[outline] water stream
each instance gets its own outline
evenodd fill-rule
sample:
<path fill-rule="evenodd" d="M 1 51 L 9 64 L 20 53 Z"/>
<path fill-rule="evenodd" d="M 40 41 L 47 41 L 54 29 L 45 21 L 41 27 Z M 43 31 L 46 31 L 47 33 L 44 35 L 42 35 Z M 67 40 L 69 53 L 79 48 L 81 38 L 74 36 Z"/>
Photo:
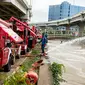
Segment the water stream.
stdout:
<path fill-rule="evenodd" d="M 66 66 L 66 71 L 67 72 L 63 73 L 63 78 L 68 82 L 62 82 L 61 85 L 85 85 L 85 48 L 82 48 L 82 44 L 84 47 L 85 41 L 85 37 L 81 37 L 83 38 L 79 38 L 72 40 L 70 40 L 65 42 L 65 40 L 61 45 L 60 42 L 62 41 L 58 40 L 50 40 L 48 44 L 48 49 L 47 53 L 48 53 L 51 64 L 53 62 L 61 63 L 64 64 L 65 68 Z"/>

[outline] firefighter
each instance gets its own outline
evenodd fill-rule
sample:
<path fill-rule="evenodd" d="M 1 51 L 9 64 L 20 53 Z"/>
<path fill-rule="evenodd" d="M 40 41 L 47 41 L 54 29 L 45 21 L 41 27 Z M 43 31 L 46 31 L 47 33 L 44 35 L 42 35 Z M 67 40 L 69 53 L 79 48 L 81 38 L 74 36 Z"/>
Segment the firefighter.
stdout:
<path fill-rule="evenodd" d="M 44 51 L 47 41 L 47 37 L 46 39 L 45 33 L 42 33 L 42 38 L 40 42 L 41 42 L 41 45 L 42 55 L 45 56 L 45 51 Z"/>
<path fill-rule="evenodd" d="M 47 32 L 45 32 L 45 36 L 47 40 L 46 43 L 48 43 L 48 37 Z"/>

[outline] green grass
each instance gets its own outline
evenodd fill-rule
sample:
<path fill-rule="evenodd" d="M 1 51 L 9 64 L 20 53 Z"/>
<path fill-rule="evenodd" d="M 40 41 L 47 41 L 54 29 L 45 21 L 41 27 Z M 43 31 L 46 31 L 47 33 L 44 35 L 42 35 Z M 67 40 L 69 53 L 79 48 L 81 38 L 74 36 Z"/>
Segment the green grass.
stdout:
<path fill-rule="evenodd" d="M 32 52 L 33 55 L 38 55 L 40 53 L 39 50 L 33 49 Z"/>
<path fill-rule="evenodd" d="M 32 64 L 36 61 L 40 59 L 39 57 L 33 57 L 35 58 L 28 59 L 24 62 L 20 69 L 22 69 L 24 71 L 28 71 L 30 69 Z"/>
<path fill-rule="evenodd" d="M 18 71 L 13 75 L 8 78 L 4 81 L 4 85 L 28 85 L 26 84 L 26 80 L 27 79 L 22 79 L 23 77 L 25 73 L 26 72 L 30 69 L 32 64 L 41 58 L 38 57 L 36 57 L 29 59 L 29 58 L 22 64 L 24 65 L 21 65 Z M 23 80 L 21 81 L 23 82 L 19 82 L 21 79 Z"/>

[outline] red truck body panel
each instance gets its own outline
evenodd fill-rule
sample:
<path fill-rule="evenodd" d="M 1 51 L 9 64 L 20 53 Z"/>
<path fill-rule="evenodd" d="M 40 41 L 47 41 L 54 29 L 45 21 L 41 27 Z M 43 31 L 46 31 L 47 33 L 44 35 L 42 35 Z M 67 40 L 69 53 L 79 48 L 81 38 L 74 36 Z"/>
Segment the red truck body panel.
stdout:
<path fill-rule="evenodd" d="M 2 50 L 2 57 L 1 66 L 3 66 L 7 64 L 8 62 L 8 58 L 10 57 L 9 54 L 9 49 L 7 48 L 3 49 Z"/>
<path fill-rule="evenodd" d="M 2 29 L 3 34 L 0 36 L 6 35 L 13 41 L 16 43 L 22 42 L 24 40 L 16 34 L 11 28 L 7 28 L 7 27 L 0 23 L 1 28 L 0 29 L 1 31 Z"/>

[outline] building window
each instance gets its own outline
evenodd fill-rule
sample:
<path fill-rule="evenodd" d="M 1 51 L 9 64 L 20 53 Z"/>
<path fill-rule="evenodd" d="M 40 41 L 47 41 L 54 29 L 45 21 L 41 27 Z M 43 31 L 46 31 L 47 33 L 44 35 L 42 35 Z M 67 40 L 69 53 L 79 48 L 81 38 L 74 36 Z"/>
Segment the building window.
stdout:
<path fill-rule="evenodd" d="M 62 12 L 60 9 L 60 14 Z"/>
<path fill-rule="evenodd" d="M 70 10 L 67 12 L 70 13 Z"/>
<path fill-rule="evenodd" d="M 62 14 L 59 15 L 62 16 Z"/>
<path fill-rule="evenodd" d="M 69 11 L 70 9 L 70 4 L 69 6 Z"/>
<path fill-rule="evenodd" d="M 67 12 L 70 13 L 70 10 Z"/>
<path fill-rule="evenodd" d="M 68 14 L 68 18 L 70 15 L 71 14 Z"/>
<path fill-rule="evenodd" d="M 62 6 L 60 6 L 60 10 L 62 10 Z"/>

